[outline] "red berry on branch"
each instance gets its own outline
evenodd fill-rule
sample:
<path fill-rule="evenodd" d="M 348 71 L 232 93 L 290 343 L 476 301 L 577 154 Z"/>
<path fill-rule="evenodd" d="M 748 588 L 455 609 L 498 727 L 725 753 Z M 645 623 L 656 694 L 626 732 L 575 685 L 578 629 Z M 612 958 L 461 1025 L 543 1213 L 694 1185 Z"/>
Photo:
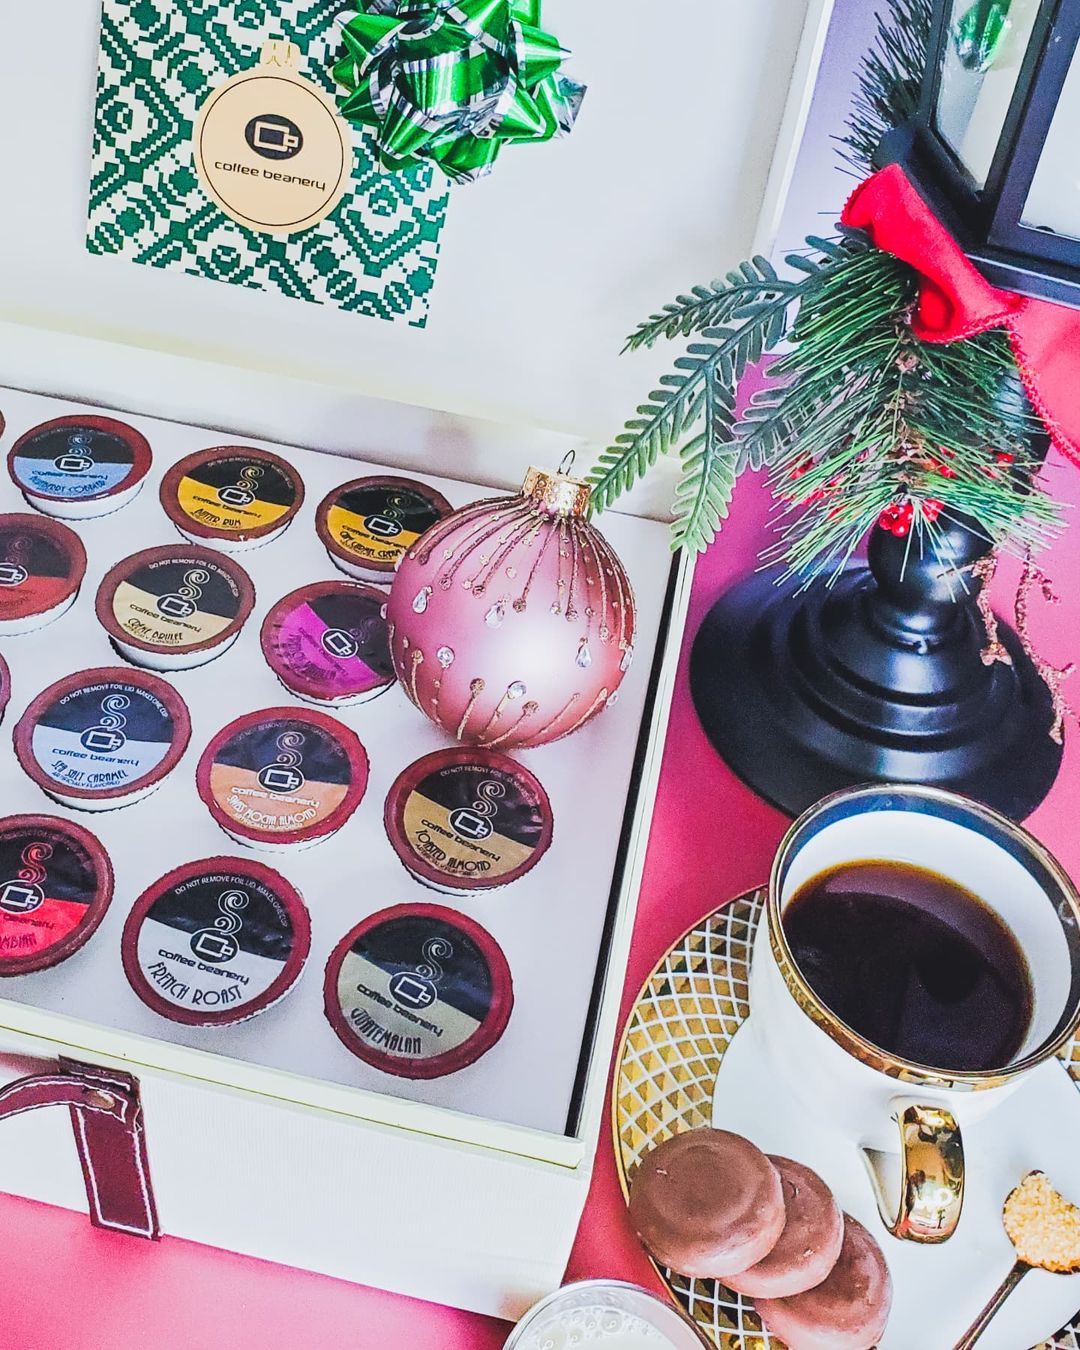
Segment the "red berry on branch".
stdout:
<path fill-rule="evenodd" d="M 998 451 L 995 455 L 995 459 L 998 464 L 1005 465 L 1015 463 L 1015 456 L 1007 451 Z"/>
<path fill-rule="evenodd" d="M 808 472 L 813 465 L 813 459 L 807 459 L 790 470 L 788 477 L 792 480 L 796 480 Z"/>

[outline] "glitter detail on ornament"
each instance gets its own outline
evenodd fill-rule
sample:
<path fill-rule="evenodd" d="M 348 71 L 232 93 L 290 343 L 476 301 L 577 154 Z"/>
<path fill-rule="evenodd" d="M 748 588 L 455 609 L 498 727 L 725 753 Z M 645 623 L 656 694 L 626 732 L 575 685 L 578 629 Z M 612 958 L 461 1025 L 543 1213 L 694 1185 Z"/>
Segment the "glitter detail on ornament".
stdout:
<path fill-rule="evenodd" d="M 441 646 L 436 653 L 437 661 L 444 670 L 449 668 L 453 663 L 455 659 L 455 654 L 454 650 L 447 646 Z"/>
<path fill-rule="evenodd" d="M 485 616 L 485 622 L 488 627 L 495 628 L 500 627 L 506 617 L 505 602 L 500 600 L 488 610 Z"/>
<path fill-rule="evenodd" d="M 599 632 L 599 636 L 602 642 L 609 642 L 611 639 L 611 629 L 605 624 L 600 627 Z"/>
<path fill-rule="evenodd" d="M 592 655 L 587 639 L 582 639 L 577 651 L 576 658 L 576 663 L 580 668 L 585 669 L 589 668 L 592 663 Z"/>
<path fill-rule="evenodd" d="M 413 612 L 417 614 L 424 614 L 427 610 L 429 600 L 433 592 L 431 586 L 425 586 L 416 595 L 412 603 Z"/>

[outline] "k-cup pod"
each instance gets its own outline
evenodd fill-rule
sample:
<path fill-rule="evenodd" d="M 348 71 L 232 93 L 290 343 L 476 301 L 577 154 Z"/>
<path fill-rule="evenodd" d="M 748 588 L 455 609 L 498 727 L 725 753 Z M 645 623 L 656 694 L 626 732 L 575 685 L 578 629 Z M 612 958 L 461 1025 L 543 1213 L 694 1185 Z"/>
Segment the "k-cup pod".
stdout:
<path fill-rule="evenodd" d="M 260 546 L 278 537 L 287 528 L 304 500 L 304 484 L 298 472 L 280 456 L 253 447 L 225 446 L 196 452 L 175 463 L 163 477 L 160 494 L 162 508 L 184 536 L 195 543 L 203 542 L 229 552 Z"/>
<path fill-rule="evenodd" d="M 57 418 L 37 426 L 20 437 L 8 454 L 9 473 L 29 504 L 51 516 L 69 519 L 87 519 L 112 513 L 130 502 L 140 491 L 153 460 L 147 439 L 131 426 L 111 418 L 81 414 Z"/>
<path fill-rule="evenodd" d="M 507 756 L 483 748 L 462 747 L 434 752 L 409 766 L 393 784 L 385 804 L 385 827 L 391 843 L 406 868 L 422 883 L 444 893 L 484 890 L 504 886 L 520 878 L 538 863 L 552 842 L 553 814 L 546 791 L 531 772 Z"/>
<path fill-rule="evenodd" d="M 499 945 L 485 929 L 464 915 L 438 905 L 402 905 L 373 914 L 349 932 L 332 953 L 325 972 L 324 1001 L 326 1017 L 346 1048 L 366 1063 L 389 1074 L 412 1079 L 433 1079 L 457 1072 L 476 1062 L 498 1042 L 508 1025 L 514 1002 L 511 972 Z"/>
<path fill-rule="evenodd" d="M 20 975 L 59 965 L 88 942 L 100 924 L 112 900 L 113 870 L 107 853 L 95 836 L 78 824 L 47 815 L 19 815 L 0 819 L 0 976 Z"/>
<path fill-rule="evenodd" d="M 0 637 L 22 634 L 45 626 L 64 614 L 76 599 L 86 571 L 86 553 L 81 540 L 70 528 L 56 521 L 27 513 L 0 514 Z"/>
<path fill-rule="evenodd" d="M 284 597 L 271 609 L 262 627 L 261 640 L 265 659 L 286 689 L 309 702 L 330 706 L 341 706 L 368 701 L 388 689 L 395 681 L 385 617 L 386 594 L 369 587 L 346 581 L 320 581 L 299 589 Z"/>
<path fill-rule="evenodd" d="M 369 770 L 367 754 L 357 736 L 334 718 L 313 709 L 277 707 L 246 714 L 222 729 L 205 749 L 197 769 L 197 791 L 217 823 L 235 840 L 253 847 L 275 851 L 299 849 L 319 843 L 336 833 L 355 811 L 366 791 Z"/>
<path fill-rule="evenodd" d="M 319 505 L 316 521 L 318 535 L 335 565 L 350 576 L 389 585 L 401 557 L 423 533 L 452 511 L 450 504 L 440 493 L 422 483 L 399 477 L 381 476 L 356 479 L 333 490 Z"/>
<path fill-rule="evenodd" d="M 179 762 L 190 740 L 190 719 L 185 702 L 166 682 L 148 673 L 120 668 L 101 668 L 71 675 L 50 686 L 31 703 L 15 728 L 14 741 L 17 756 L 26 774 L 58 803 L 78 810 L 101 811 L 127 805 L 152 793 Z"/>
<path fill-rule="evenodd" d="M 200 666 L 223 654 L 236 640 L 254 605 L 255 593 L 249 576 L 239 564 L 210 549 L 178 543 L 144 550 L 120 562 L 107 573 L 97 592 L 97 616 L 119 652 L 134 664 L 160 671 L 176 671 Z"/>
<path fill-rule="evenodd" d="M 301 896 L 284 877 L 259 862 L 229 857 L 216 857 L 180 866 L 148 888 L 136 902 L 126 922 L 122 940 L 122 960 L 128 980 L 138 997 L 162 1017 L 190 1026 L 214 1026 L 247 1021 L 286 996 L 300 976 L 310 948 L 310 917 Z"/>

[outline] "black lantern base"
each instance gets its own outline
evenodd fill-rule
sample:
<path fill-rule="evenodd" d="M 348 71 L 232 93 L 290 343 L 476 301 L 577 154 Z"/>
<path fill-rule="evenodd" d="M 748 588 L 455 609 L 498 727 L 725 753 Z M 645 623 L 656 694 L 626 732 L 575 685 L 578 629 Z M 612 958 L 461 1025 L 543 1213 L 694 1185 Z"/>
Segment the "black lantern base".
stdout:
<path fill-rule="evenodd" d="M 917 575 L 887 595 L 868 567 L 852 567 L 830 589 L 821 584 L 799 595 L 792 586 L 778 587 L 772 574 L 759 573 L 729 590 L 709 613 L 695 640 L 690 671 L 694 701 L 707 737 L 745 783 L 782 810 L 794 816 L 831 791 L 868 781 L 933 784 L 977 798 L 1016 820 L 1028 816 L 1047 794 L 1059 770 L 1063 750 L 1048 734 L 1054 718 L 1050 694 L 1013 632 L 1001 624 L 1000 635 L 1013 664 L 982 662 L 987 635 L 973 594 L 956 603 L 922 603 Z"/>

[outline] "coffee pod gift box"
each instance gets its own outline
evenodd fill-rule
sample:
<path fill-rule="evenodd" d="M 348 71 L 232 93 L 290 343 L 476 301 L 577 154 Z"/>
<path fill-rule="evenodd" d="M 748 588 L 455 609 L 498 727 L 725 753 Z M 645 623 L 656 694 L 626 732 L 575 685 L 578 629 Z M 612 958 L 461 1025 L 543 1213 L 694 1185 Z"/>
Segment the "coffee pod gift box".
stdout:
<path fill-rule="evenodd" d="M 504 744 L 525 702 L 515 687 L 468 726 L 497 744 L 463 744 L 431 718 L 447 668 L 425 633 L 404 688 L 396 677 L 388 610 L 399 560 L 478 501 L 494 502 L 491 486 L 420 471 L 314 452 L 183 424 L 0 389 L 1 455 L 50 425 L 75 435 L 94 420 L 136 427 L 154 453 L 141 490 L 111 515 L 61 522 L 27 501 L 12 477 L 0 481 L 0 651 L 6 739 L 0 738 L 0 976 L 0 1049 L 56 1078 L 59 1055 L 129 1077 L 146 1122 L 147 1166 L 163 1232 L 500 1315 L 520 1312 L 559 1284 L 586 1195 L 606 1105 L 606 1076 L 689 573 L 671 560 L 665 523 L 622 514 L 589 526 L 623 562 L 637 602 L 634 663 L 619 673 L 619 700 L 552 745 Z M 563 576 L 571 610 L 592 603 L 570 544 L 559 569 L 552 553 L 528 594 L 538 608 L 491 628 L 480 597 L 460 591 L 471 619 L 455 630 L 455 663 L 482 681 L 506 659 L 523 682 L 554 658 L 557 668 L 544 727 L 592 678 L 604 685 L 602 617 L 549 615 Z M 85 1198 L 58 1185 L 54 1141 L 43 1135 L 9 1162 L 0 1148 L 0 1188 L 79 1207 Z M 507 505 L 541 547 L 558 548 L 561 519 L 509 490 Z M 271 1216 L 258 1199 L 282 1146 L 306 1166 L 283 1177 Z M 381 1223 L 329 1249 L 324 1238 L 376 1204 Z M 573 659 L 589 623 L 600 645 L 589 669 Z M 530 565 L 514 554 L 513 597 L 528 584 Z M 572 634 L 547 642 L 538 607 Z M 233 1195 L 232 1218 L 195 1195 Z M 223 1161 L 220 1138 L 246 1141 Z M 414 1214 L 429 1215 L 418 1244 Z M 585 520 L 564 523 L 584 539 Z"/>

